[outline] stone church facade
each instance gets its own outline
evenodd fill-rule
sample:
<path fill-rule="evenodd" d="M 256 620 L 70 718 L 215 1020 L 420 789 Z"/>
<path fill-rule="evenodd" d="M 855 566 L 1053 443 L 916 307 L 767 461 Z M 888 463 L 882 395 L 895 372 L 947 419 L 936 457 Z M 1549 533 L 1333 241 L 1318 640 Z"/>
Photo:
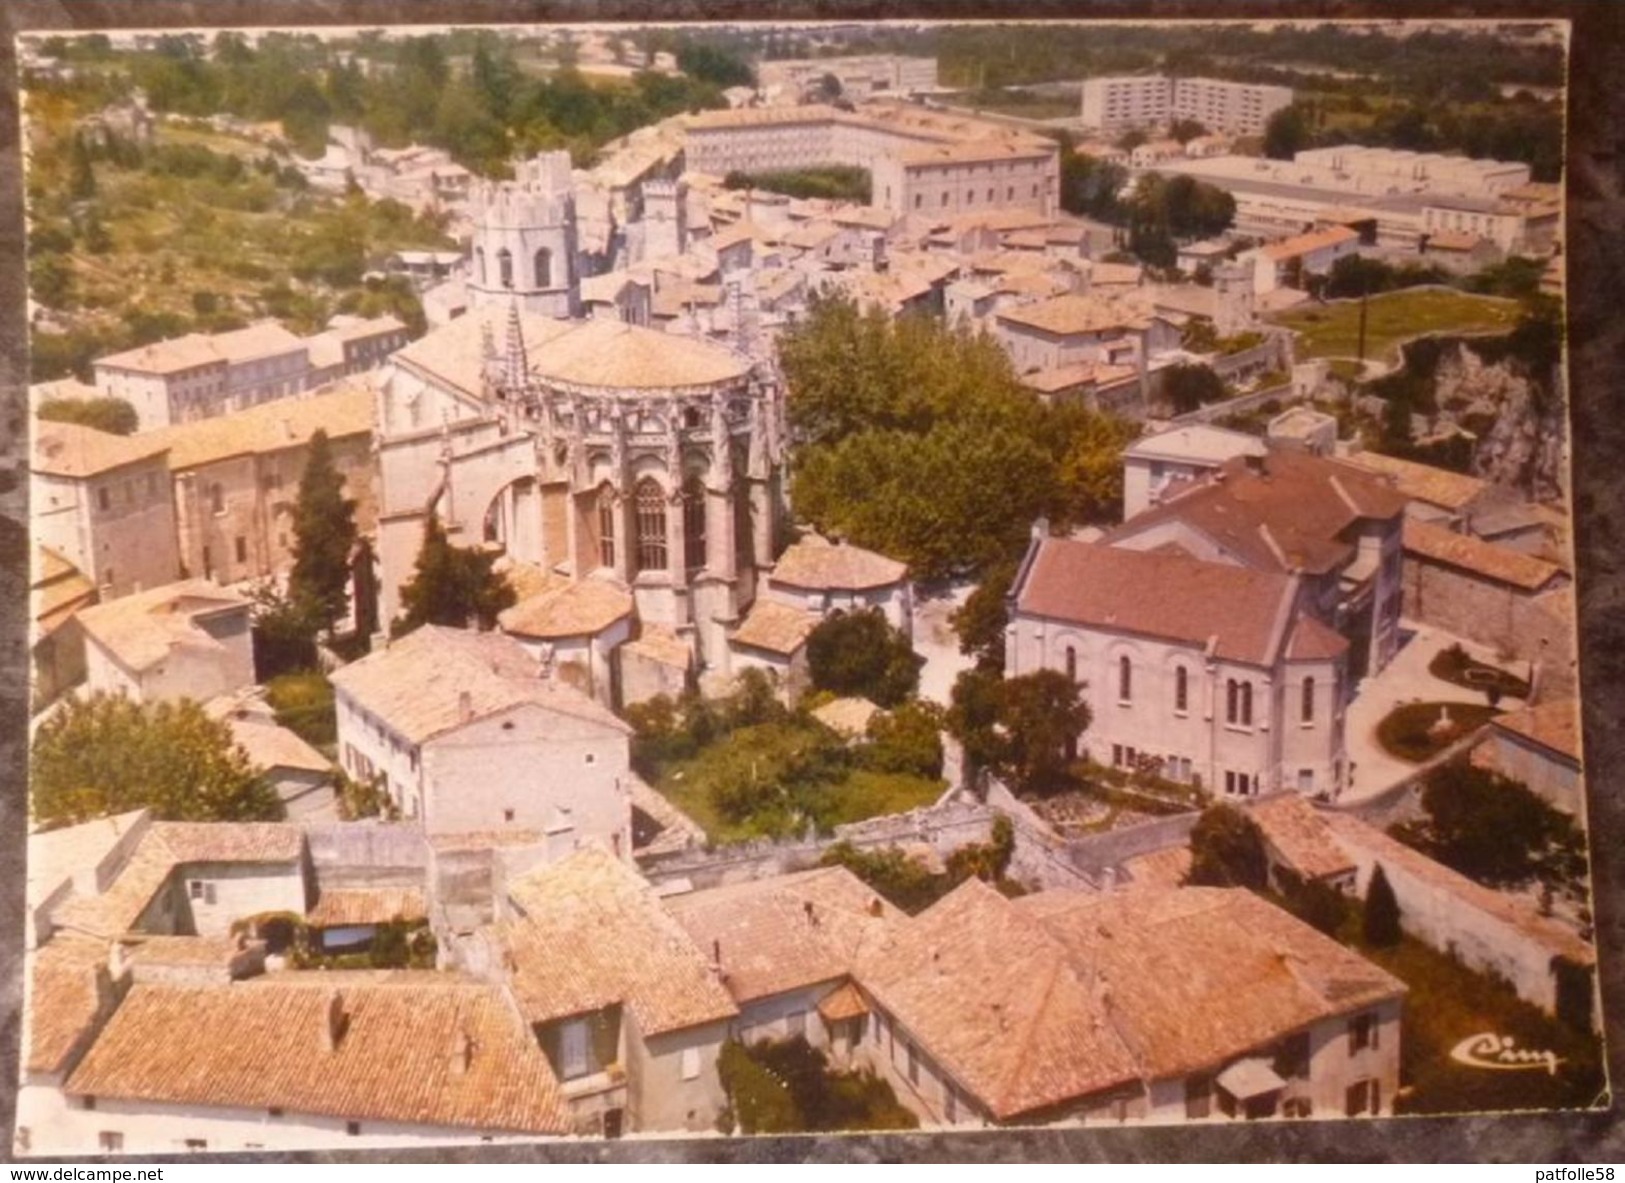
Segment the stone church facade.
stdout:
<path fill-rule="evenodd" d="M 615 320 L 567 321 L 520 310 L 518 297 L 504 309 L 487 303 L 395 354 L 381 384 L 376 431 L 380 477 L 381 608 L 386 621 L 400 611 L 400 588 L 410 579 L 429 512 L 438 514 L 454 544 L 497 546 L 513 559 L 571 579 L 608 579 L 632 592 L 639 630 L 668 632 L 688 642 L 701 670 L 729 672 L 727 636 L 755 597 L 758 571 L 771 565 L 782 516 L 783 394 L 775 366 L 716 342 L 654 331 Z"/>

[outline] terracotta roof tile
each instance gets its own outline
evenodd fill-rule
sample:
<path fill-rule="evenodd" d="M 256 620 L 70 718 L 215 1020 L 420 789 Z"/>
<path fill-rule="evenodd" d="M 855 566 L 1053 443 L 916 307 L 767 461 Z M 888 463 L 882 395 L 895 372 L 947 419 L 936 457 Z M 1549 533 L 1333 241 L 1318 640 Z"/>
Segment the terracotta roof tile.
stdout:
<path fill-rule="evenodd" d="M 1579 703 L 1573 699 L 1556 699 L 1493 718 L 1492 725 L 1539 745 L 1577 762 L 1582 758 L 1579 729 Z"/>
<path fill-rule="evenodd" d="M 360 887 L 354 888 L 323 888 L 316 904 L 307 913 L 308 923 L 319 928 L 377 924 L 397 920 L 414 921 L 426 919 L 428 914 L 422 887 Z"/>
<path fill-rule="evenodd" d="M 426 625 L 388 646 L 336 671 L 331 678 L 336 688 L 416 744 L 471 722 L 526 705 L 628 734 L 628 726 L 587 695 L 555 679 L 542 679 L 539 665 L 516 640 L 499 633 L 483 633 Z"/>
<path fill-rule="evenodd" d="M 1450 510 L 1462 510 L 1483 494 L 1489 486 L 1487 482 L 1471 476 L 1374 452 L 1361 452 L 1347 458 L 1348 462 L 1366 470 L 1392 478 L 1395 487 L 1402 495 Z"/>
<path fill-rule="evenodd" d="M 1297 618 L 1289 632 L 1285 656 L 1288 661 L 1315 661 L 1337 659 L 1349 650 L 1348 640 L 1326 624 L 1304 613 Z"/>
<path fill-rule="evenodd" d="M 907 565 L 878 553 L 845 543 L 835 544 L 813 535 L 794 544 L 780 555 L 770 576 L 771 583 L 816 590 L 862 591 L 885 587 L 902 582 L 907 576 Z"/>
<path fill-rule="evenodd" d="M 1251 805 L 1249 810 L 1267 840 L 1294 871 L 1308 878 L 1315 879 L 1354 871 L 1355 863 L 1335 840 L 1326 825 L 1319 810 L 1297 793 L 1288 791 L 1266 797 Z"/>
<path fill-rule="evenodd" d="M 1406 553 L 1453 567 L 1531 592 L 1543 589 L 1562 573 L 1559 567 L 1530 555 L 1424 522 L 1407 520 L 1404 525 L 1403 542 Z"/>
<path fill-rule="evenodd" d="M 77 1048 L 96 1023 L 99 1013 L 98 975 L 105 977 L 109 946 L 103 941 L 66 936 L 53 939 L 29 956 L 29 992 L 24 1059 L 26 1072 L 55 1073 L 63 1070 Z"/>
<path fill-rule="evenodd" d="M 869 1009 L 861 994 L 855 986 L 848 982 L 840 986 L 820 1000 L 817 1004 L 817 1009 L 821 1017 L 827 1022 L 833 1023 L 862 1016 L 869 1013 Z"/>
<path fill-rule="evenodd" d="M 1044 539 L 1024 580 L 1015 588 L 1017 612 L 1200 646 L 1213 642 L 1217 657 L 1259 665 L 1273 664 L 1298 587 L 1290 576 L 1165 553 L 1144 552 L 1061 539 Z"/>
<path fill-rule="evenodd" d="M 173 425 L 148 432 L 142 436 L 169 448 L 169 465 L 172 471 L 194 468 L 239 455 L 269 453 L 304 446 L 319 428 L 333 440 L 371 434 L 375 389 L 365 376 L 344 379 L 318 392 L 266 402 L 226 415 Z"/>
<path fill-rule="evenodd" d="M 847 976 L 867 949 L 872 948 L 902 915 L 843 867 L 831 867 L 668 897 L 666 905 L 700 950 L 720 954 L 724 985 L 740 1004 Z"/>
<path fill-rule="evenodd" d="M 222 653 L 225 645 L 205 631 L 197 620 L 217 613 L 240 612 L 246 617 L 250 602 L 238 593 L 207 580 L 193 579 L 148 590 L 81 610 L 76 617 L 87 634 L 129 670 L 142 671 L 167 658 L 173 649 L 181 648 Z"/>
<path fill-rule="evenodd" d="M 1039 302 L 1001 311 L 996 314 L 1000 321 L 1036 329 L 1055 335 L 1097 334 L 1127 328 L 1139 313 L 1097 296 L 1066 294 Z"/>
<path fill-rule="evenodd" d="M 281 768 L 321 773 L 332 772 L 332 762 L 294 732 L 273 722 L 229 716 L 225 720 L 237 744 L 242 747 L 254 767 L 264 770 Z"/>
<path fill-rule="evenodd" d="M 1334 226 L 1296 236 L 1262 248 L 1262 253 L 1272 261 L 1278 262 L 1358 239 L 1358 232 L 1344 226 Z"/>
<path fill-rule="evenodd" d="M 506 632 L 531 638 L 550 639 L 570 638 L 595 635 L 630 615 L 633 609 L 633 598 L 625 589 L 601 579 L 583 579 L 523 600 L 501 614 L 498 621 Z"/>
<path fill-rule="evenodd" d="M 76 424 L 35 419 L 33 425 L 32 471 L 42 474 L 75 478 L 88 477 L 161 456 L 167 445 L 149 435 L 121 436 Z"/>
<path fill-rule="evenodd" d="M 730 637 L 730 644 L 748 647 L 786 656 L 793 655 L 804 646 L 810 633 L 820 624 L 821 617 L 816 613 L 793 607 L 761 597 L 752 607 L 746 618 Z"/>
<path fill-rule="evenodd" d="M 512 989 L 527 1022 L 548 1022 L 620 1004 L 630 1009 L 645 1036 L 732 1018 L 738 1010 L 697 946 L 634 869 L 592 844 L 558 862 L 522 876 L 508 884 L 509 897 L 524 917 L 495 925 L 494 936 L 505 949 Z"/>
<path fill-rule="evenodd" d="M 558 1085 L 538 1045 L 507 1007 L 497 987 L 440 975 L 407 979 L 399 984 L 311 974 L 280 975 L 238 984 L 206 987 L 135 985 L 64 1087 L 74 1094 L 204 1107 L 278 1108 L 352 1119 L 531 1133 L 565 1133 L 571 1128 Z M 335 996 L 345 1018 L 334 1051 L 321 1043 Z"/>

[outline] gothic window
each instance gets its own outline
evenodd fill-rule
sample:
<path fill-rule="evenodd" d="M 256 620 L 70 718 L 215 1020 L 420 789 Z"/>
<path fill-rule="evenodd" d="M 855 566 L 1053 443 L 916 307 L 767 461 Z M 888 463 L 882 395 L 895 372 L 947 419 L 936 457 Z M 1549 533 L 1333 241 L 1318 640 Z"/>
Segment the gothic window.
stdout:
<path fill-rule="evenodd" d="M 1068 645 L 1065 650 L 1065 670 L 1068 680 L 1075 683 L 1077 679 L 1077 656 L 1075 648 Z"/>
<path fill-rule="evenodd" d="M 487 281 L 486 257 L 483 247 L 475 247 L 475 258 L 478 281 L 483 286 Z"/>
<path fill-rule="evenodd" d="M 503 288 L 512 288 L 514 280 L 513 273 L 513 259 L 510 251 L 504 248 L 499 250 L 497 255 L 500 283 Z"/>
<path fill-rule="evenodd" d="M 1314 722 L 1315 706 L 1315 679 L 1311 677 L 1304 677 L 1302 684 L 1301 711 L 1301 721 L 1306 724 Z"/>
<path fill-rule="evenodd" d="M 1188 709 L 1188 672 L 1185 667 L 1181 666 L 1175 669 L 1175 711 L 1179 713 L 1186 713 Z"/>
<path fill-rule="evenodd" d="M 1125 655 L 1119 658 L 1119 700 L 1123 702 L 1131 702 L 1132 694 L 1132 665 L 1129 657 Z"/>
<path fill-rule="evenodd" d="M 539 288 L 546 288 L 552 286 L 552 266 L 551 251 L 545 247 L 536 251 L 534 258 L 534 267 L 535 285 Z"/>
<path fill-rule="evenodd" d="M 615 565 L 616 525 L 616 514 L 611 491 L 607 488 L 603 488 L 598 495 L 598 511 L 599 557 L 601 566 L 612 569 Z"/>
<path fill-rule="evenodd" d="M 666 507 L 664 495 L 658 483 L 648 476 L 637 483 L 635 494 L 636 524 L 636 555 L 638 571 L 665 569 L 667 564 Z"/>
<path fill-rule="evenodd" d="M 1253 726 L 1253 688 L 1251 682 L 1243 682 L 1241 686 L 1241 722 L 1243 726 Z"/>
<path fill-rule="evenodd" d="M 1225 718 L 1227 723 L 1234 724 L 1239 721 L 1239 686 L 1236 680 L 1228 679 L 1226 685 L 1226 713 Z"/>
<path fill-rule="evenodd" d="M 703 484 L 697 476 L 691 475 L 684 483 L 684 515 L 685 563 L 688 570 L 693 571 L 706 567 L 707 559 L 706 518 L 706 494 Z"/>

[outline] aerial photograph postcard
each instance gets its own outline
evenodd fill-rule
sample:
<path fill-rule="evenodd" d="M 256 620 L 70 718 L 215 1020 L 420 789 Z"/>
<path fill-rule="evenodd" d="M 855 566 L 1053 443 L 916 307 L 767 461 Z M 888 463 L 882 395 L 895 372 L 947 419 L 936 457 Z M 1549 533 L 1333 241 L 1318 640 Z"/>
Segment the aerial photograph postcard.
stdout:
<path fill-rule="evenodd" d="M 1607 1104 L 1580 727 L 1564 326 L 1566 21 L 775 23 L 24 31 L 17 36 L 27 220 L 27 471 L 5 477 L 29 506 L 13 590 L 28 603 L 28 837 L 21 1062 L 12 1152 L 40 1156 L 349 1150 L 562 1140 L 1316 1121 L 1597 1108 Z"/>

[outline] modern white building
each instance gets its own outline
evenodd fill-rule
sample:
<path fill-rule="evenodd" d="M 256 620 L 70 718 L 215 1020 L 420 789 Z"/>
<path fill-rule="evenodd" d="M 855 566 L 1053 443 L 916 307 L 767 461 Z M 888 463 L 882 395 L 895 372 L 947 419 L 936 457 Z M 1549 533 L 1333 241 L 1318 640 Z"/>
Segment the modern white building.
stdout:
<path fill-rule="evenodd" d="M 1291 88 L 1204 78 L 1174 78 L 1163 75 L 1131 75 L 1088 78 L 1082 86 L 1081 122 L 1107 135 L 1133 128 L 1157 128 L 1185 118 L 1200 121 L 1208 131 L 1248 135 L 1261 134 L 1272 114 L 1293 102 Z"/>
<path fill-rule="evenodd" d="M 1126 520 L 1134 517 L 1157 502 L 1166 488 L 1176 481 L 1188 480 L 1217 469 L 1220 465 L 1237 457 L 1247 456 L 1264 457 L 1266 445 L 1255 436 L 1206 424 L 1191 424 L 1140 438 L 1123 452 L 1124 491 L 1123 515 Z"/>
<path fill-rule="evenodd" d="M 585 842 L 596 841 L 623 858 L 631 858 L 629 727 L 593 698 L 545 672 L 518 641 L 498 633 L 485 634 L 427 625 L 333 674 L 341 764 L 353 779 L 381 786 L 403 818 L 418 819 L 428 835 L 477 832 L 522 836 L 544 844 L 546 859 L 560 859 Z"/>
<path fill-rule="evenodd" d="M 1012 586 L 1010 622 L 1006 635 L 1006 676 L 1016 677 L 1044 669 L 1060 671 L 1079 684 L 1093 715 L 1078 752 L 1101 764 L 1134 771 L 1149 766 L 1168 779 L 1237 797 L 1284 790 L 1335 796 L 1347 782 L 1343 715 L 1352 690 L 1347 668 L 1348 643 L 1306 610 L 1306 584 L 1296 575 L 1258 571 L 1175 553 L 1133 551 L 1063 539 L 1035 538 Z"/>

